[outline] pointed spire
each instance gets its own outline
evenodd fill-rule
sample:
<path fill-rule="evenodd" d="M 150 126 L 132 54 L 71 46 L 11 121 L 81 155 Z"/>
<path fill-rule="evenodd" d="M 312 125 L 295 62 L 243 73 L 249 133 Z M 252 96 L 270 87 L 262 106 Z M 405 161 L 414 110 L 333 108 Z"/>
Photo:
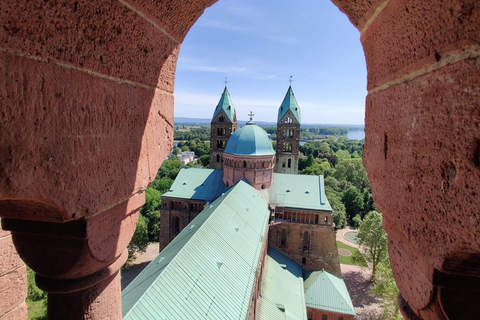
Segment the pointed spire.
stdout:
<path fill-rule="evenodd" d="M 233 105 L 233 103 L 230 97 L 227 87 L 225 85 L 225 88 L 220 99 L 218 104 L 217 105 L 213 115 L 212 120 L 212 122 L 221 110 L 224 110 L 227 116 L 231 122 L 233 122 L 235 117 L 235 109 Z"/>
<path fill-rule="evenodd" d="M 292 89 L 290 85 L 285 96 L 278 110 L 277 124 L 278 123 L 279 123 L 288 111 L 289 110 L 291 111 L 293 115 L 300 124 L 301 120 L 301 112 Z M 292 81 L 294 80 L 289 80 Z"/>

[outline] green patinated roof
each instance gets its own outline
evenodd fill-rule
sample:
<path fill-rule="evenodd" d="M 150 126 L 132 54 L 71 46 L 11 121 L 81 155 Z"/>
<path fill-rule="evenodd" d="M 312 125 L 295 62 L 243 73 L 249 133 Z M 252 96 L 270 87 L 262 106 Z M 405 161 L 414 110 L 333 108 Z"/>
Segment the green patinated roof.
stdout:
<path fill-rule="evenodd" d="M 164 319 L 242 319 L 247 318 L 258 265 L 261 260 L 269 216 L 268 203 L 255 189 L 242 180 L 216 200 L 197 216 L 122 292 L 123 318 L 127 320 Z"/>
<path fill-rule="evenodd" d="M 287 92 L 281 105 L 278 110 L 277 124 L 278 123 L 279 123 L 288 111 L 289 110 L 291 111 L 293 115 L 300 124 L 301 122 L 301 113 L 294 94 L 290 85 Z"/>
<path fill-rule="evenodd" d="M 305 298 L 307 307 L 329 311 L 346 314 L 354 315 L 356 314 L 347 289 L 343 279 L 337 277 L 325 271 L 315 271 L 304 274 L 304 280 Z"/>
<path fill-rule="evenodd" d="M 233 133 L 229 139 L 224 153 L 227 153 L 237 155 L 250 155 L 254 156 L 269 155 L 275 155 L 269 136 L 264 129 L 256 125 L 254 121 L 249 121 L 241 128 Z"/>
<path fill-rule="evenodd" d="M 213 115 L 212 120 L 219 114 L 221 110 L 224 110 L 227 116 L 232 123 L 234 121 L 235 109 L 227 88 L 226 86 L 223 92 L 218 104 L 217 105 Z"/>
<path fill-rule="evenodd" d="M 223 183 L 223 170 L 192 168 L 182 168 L 169 191 L 163 194 L 162 196 L 195 200 L 212 201 L 219 197 L 224 192 L 229 188 Z"/>
<path fill-rule="evenodd" d="M 324 182 L 323 176 L 286 174 L 274 173 L 272 186 L 269 190 L 269 197 L 271 202 L 275 202 L 286 207 L 326 211 L 333 211 L 325 195 Z"/>
<path fill-rule="evenodd" d="M 289 320 L 306 320 L 307 318 L 305 303 L 302 270 L 300 265 L 269 245 L 264 266 L 261 289 L 261 297 L 258 304 L 257 320 L 286 319 Z M 279 309 L 279 305 L 285 307 L 284 312 Z"/>

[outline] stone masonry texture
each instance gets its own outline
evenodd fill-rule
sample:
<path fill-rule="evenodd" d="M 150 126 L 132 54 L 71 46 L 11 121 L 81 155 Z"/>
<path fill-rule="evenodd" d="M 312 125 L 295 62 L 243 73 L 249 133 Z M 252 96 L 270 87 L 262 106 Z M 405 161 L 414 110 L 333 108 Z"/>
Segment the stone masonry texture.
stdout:
<path fill-rule="evenodd" d="M 0 216 L 15 220 L 32 220 L 57 223 L 103 215 L 107 224 L 122 216 L 131 217 L 126 206 L 114 214 L 110 210 L 137 194 L 142 194 L 171 148 L 173 131 L 173 86 L 179 47 L 190 27 L 213 1 L 170 0 L 166 1 L 136 0 L 71 1 L 5 0 L 0 2 L 0 196 Z M 400 289 L 401 312 L 409 319 L 442 319 L 473 318 L 477 317 L 476 304 L 480 299 L 479 288 L 470 286 L 480 278 L 479 209 L 480 153 L 479 78 L 480 6 L 477 0 L 333 0 L 362 33 L 361 38 L 367 63 L 369 92 L 366 103 L 366 141 L 363 160 L 368 172 L 376 205 L 384 213 L 384 226 L 389 236 L 389 251 L 395 278 Z M 118 276 L 102 283 L 108 293 L 92 301 L 86 293 L 84 319 L 109 318 L 120 319 L 120 300 Z M 25 306 L 21 303 L 9 311 L 0 308 L 0 319 L 25 318 Z M 126 221 L 113 231 L 123 245 L 131 235 L 131 221 Z M 115 235 L 90 234 L 95 247 L 113 241 Z M 6 289 L 26 282 L 17 271 L 12 271 Z M 94 250 L 99 258 L 116 256 L 121 249 L 108 245 L 111 251 Z M 69 299 L 58 296 L 59 303 L 50 307 L 49 314 L 62 316 L 61 303 Z M 25 236 L 25 241 L 15 245 L 19 253 L 33 243 L 34 238 Z M 11 266 L 9 248 L 0 252 L 5 259 L 0 266 Z M 96 268 L 87 263 L 77 273 L 86 274 Z M 16 302 L 24 299 L 24 291 L 10 294 Z M 15 222 L 15 226 L 27 233 L 28 223 Z"/>

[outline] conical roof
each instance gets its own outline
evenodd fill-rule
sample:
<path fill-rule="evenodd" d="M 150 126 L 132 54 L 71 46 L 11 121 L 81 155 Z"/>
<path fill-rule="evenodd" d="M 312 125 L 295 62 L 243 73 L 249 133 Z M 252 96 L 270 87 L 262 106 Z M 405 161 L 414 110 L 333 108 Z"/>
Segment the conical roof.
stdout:
<path fill-rule="evenodd" d="M 291 111 L 293 115 L 300 124 L 301 120 L 301 116 L 300 109 L 298 105 L 292 89 L 290 85 L 287 92 L 281 105 L 278 110 L 278 114 L 277 123 L 279 123 L 284 116 L 288 111 L 289 110 Z"/>
<path fill-rule="evenodd" d="M 230 120 L 232 122 L 234 121 L 235 109 L 227 88 L 226 86 L 223 92 L 219 102 L 216 107 L 212 120 L 216 117 L 221 110 L 224 110 L 227 116 Z"/>
<path fill-rule="evenodd" d="M 256 125 L 254 121 L 249 121 L 241 128 L 233 133 L 229 139 L 224 153 L 236 155 L 271 155 L 275 154 L 269 136 L 266 131 L 257 125 Z"/>

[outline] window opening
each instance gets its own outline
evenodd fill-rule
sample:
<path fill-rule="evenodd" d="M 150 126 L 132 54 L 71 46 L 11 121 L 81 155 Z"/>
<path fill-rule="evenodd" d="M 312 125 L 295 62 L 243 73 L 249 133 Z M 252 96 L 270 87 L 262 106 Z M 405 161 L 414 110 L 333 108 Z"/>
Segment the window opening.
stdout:
<path fill-rule="evenodd" d="M 280 246 L 283 247 L 286 245 L 286 230 L 284 229 L 282 229 L 281 234 Z"/>
<path fill-rule="evenodd" d="M 172 225 L 172 233 L 174 234 L 178 234 L 180 230 L 180 220 L 178 216 L 174 216 L 173 218 Z"/>

